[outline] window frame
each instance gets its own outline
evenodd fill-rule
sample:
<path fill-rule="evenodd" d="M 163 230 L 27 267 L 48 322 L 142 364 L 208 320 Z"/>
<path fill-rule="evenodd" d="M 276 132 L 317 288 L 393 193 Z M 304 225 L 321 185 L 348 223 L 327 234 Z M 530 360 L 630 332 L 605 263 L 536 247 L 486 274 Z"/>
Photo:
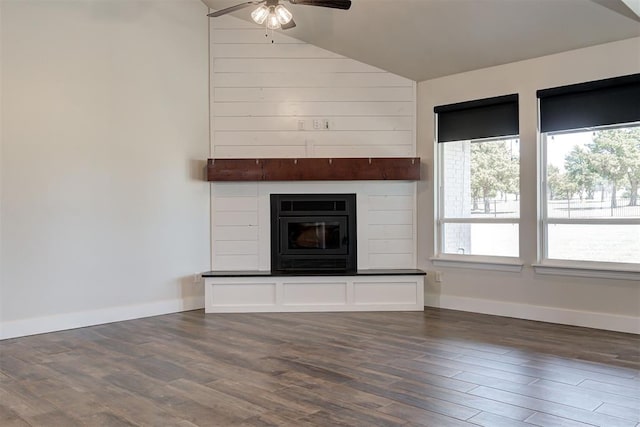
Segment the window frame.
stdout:
<path fill-rule="evenodd" d="M 434 113 L 435 122 L 434 149 L 434 154 L 436 169 L 434 176 L 436 183 L 436 200 L 434 212 L 435 219 L 434 230 L 434 257 L 430 259 L 434 265 L 446 267 L 450 266 L 507 271 L 520 271 L 523 266 L 520 256 L 520 239 L 521 213 L 519 208 L 517 217 L 507 218 L 493 218 L 489 217 L 477 218 L 449 218 L 445 217 L 444 162 L 444 150 L 447 142 L 438 142 L 438 113 Z M 514 256 L 481 255 L 469 254 L 454 254 L 444 252 L 444 230 L 445 224 L 514 224 L 518 226 L 518 254 Z M 511 139 L 521 140 L 519 135 L 495 137 L 467 140 L 470 144 L 477 143 L 501 141 Z M 521 177 L 521 164 L 519 160 L 518 165 L 518 173 Z"/>
<path fill-rule="evenodd" d="M 538 154 L 539 161 L 538 218 L 538 262 L 533 265 L 537 273 L 590 277 L 596 277 L 620 279 L 630 279 L 637 280 L 640 272 L 640 263 L 612 262 L 604 261 L 572 260 L 556 258 L 549 258 L 548 254 L 549 248 L 549 226 L 559 224 L 592 225 L 605 225 L 609 224 L 618 225 L 640 225 L 640 218 L 550 218 L 548 214 L 548 137 L 554 135 L 587 131 L 602 130 L 628 127 L 634 123 L 624 123 L 612 125 L 592 127 L 551 132 L 542 132 L 538 126 L 539 149 Z M 538 112 L 540 112 L 540 99 L 538 99 Z M 640 122 L 636 123 L 640 127 Z"/>
<path fill-rule="evenodd" d="M 537 171 L 538 175 L 537 208 L 537 263 L 532 265 L 536 273 L 562 275 L 637 280 L 640 276 L 640 263 L 557 259 L 549 257 L 549 225 L 554 224 L 639 224 L 640 218 L 582 218 L 576 219 L 566 218 L 549 218 L 548 189 L 548 135 L 614 128 L 627 127 L 640 122 L 640 111 L 637 107 L 637 100 L 640 95 L 640 73 L 632 74 L 537 90 Z"/>

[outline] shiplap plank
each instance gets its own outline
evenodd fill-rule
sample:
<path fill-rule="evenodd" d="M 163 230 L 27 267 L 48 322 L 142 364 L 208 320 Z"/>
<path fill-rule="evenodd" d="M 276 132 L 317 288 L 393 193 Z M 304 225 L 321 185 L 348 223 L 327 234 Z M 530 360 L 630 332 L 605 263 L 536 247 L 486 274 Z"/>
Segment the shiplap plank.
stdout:
<path fill-rule="evenodd" d="M 239 146 L 248 145 L 252 146 L 295 145 L 304 145 L 308 143 L 312 145 L 370 146 L 375 145 L 380 145 L 388 147 L 395 146 L 408 146 L 412 150 L 412 131 L 343 131 L 339 133 L 323 131 L 280 131 L 276 132 L 242 131 L 215 131 L 214 136 L 214 145 L 219 146 Z M 374 156 L 370 154 L 362 157 Z"/>
<path fill-rule="evenodd" d="M 218 241 L 228 240 L 231 241 L 258 241 L 258 226 L 215 226 L 213 232 L 213 240 Z"/>
<path fill-rule="evenodd" d="M 215 255 L 258 255 L 258 241 L 229 241 L 215 240 L 213 246 L 213 250 Z"/>
<path fill-rule="evenodd" d="M 372 267 L 370 268 L 414 268 L 415 264 L 415 258 L 414 254 L 392 254 L 387 253 L 383 254 L 369 254 L 369 263 Z"/>
<path fill-rule="evenodd" d="M 384 70 L 347 58 L 301 58 L 291 59 L 269 58 L 216 58 L 214 63 L 213 72 L 244 72 L 257 69 L 266 72 L 302 73 L 311 71 L 316 72 L 365 72 L 378 73 Z"/>
<path fill-rule="evenodd" d="M 214 198 L 227 197 L 258 197 L 258 184 L 254 182 L 241 182 L 237 183 L 233 182 L 220 182 L 212 187 Z"/>
<path fill-rule="evenodd" d="M 369 239 L 369 254 L 412 254 L 414 251 L 414 243 L 413 239 L 395 239 L 377 240 Z"/>
<path fill-rule="evenodd" d="M 328 119 L 329 131 L 394 131 L 400 130 L 411 131 L 413 122 L 411 117 L 396 116 L 390 117 L 333 117 Z M 276 116 L 278 117 L 216 117 L 214 124 L 214 128 L 218 131 L 297 131 L 298 121 L 297 117 Z"/>
<path fill-rule="evenodd" d="M 229 211 L 257 211 L 258 204 L 256 198 L 252 197 L 217 197 L 215 200 L 214 207 L 216 212 Z"/>
<path fill-rule="evenodd" d="M 374 117 L 383 116 L 402 116 L 413 117 L 414 109 L 413 103 L 404 101 L 394 102 L 379 101 L 365 102 L 290 102 L 282 101 L 280 102 L 215 102 L 214 107 L 216 117 L 229 117 L 294 116 L 298 119 L 311 120 L 310 118 L 364 116 Z M 312 130 L 311 122 L 306 122 L 305 130 Z"/>
<path fill-rule="evenodd" d="M 230 15 L 224 15 L 224 16 L 213 18 L 209 20 L 211 30 L 224 29 L 230 29 L 234 30 L 241 29 L 256 29 L 256 24 L 253 22 L 245 21 Z M 212 12 L 216 9 L 210 9 L 210 12 Z"/>
<path fill-rule="evenodd" d="M 260 71 L 227 73 L 215 73 L 213 77 L 216 87 L 413 87 L 413 81 L 390 73 L 380 72 L 316 72 L 309 70 L 303 73 L 279 72 L 264 72 Z"/>
<path fill-rule="evenodd" d="M 213 266 L 214 270 L 258 270 L 258 255 L 230 255 L 216 254 L 213 258 Z"/>
<path fill-rule="evenodd" d="M 413 225 L 391 225 L 385 224 L 383 225 L 369 225 L 368 230 L 368 234 L 370 239 L 387 239 L 391 238 L 404 239 L 413 239 Z"/>
<path fill-rule="evenodd" d="M 288 44 L 268 43 L 266 44 L 218 44 L 214 46 L 216 58 L 280 58 L 285 59 L 296 58 L 311 58 L 315 59 L 320 58 L 344 58 L 337 54 L 310 44 Z"/>
<path fill-rule="evenodd" d="M 253 226 L 258 225 L 258 219 L 257 212 L 215 212 L 214 217 L 215 225 L 220 226 Z"/>
<path fill-rule="evenodd" d="M 394 196 L 396 195 L 381 196 L 369 196 L 369 209 L 373 211 L 392 210 L 409 210 L 413 208 L 414 200 L 413 196 Z"/>
<path fill-rule="evenodd" d="M 407 145 L 398 145 L 384 146 L 380 145 L 358 146 L 349 146 L 337 145 L 329 146 L 315 145 L 313 152 L 316 157 L 408 157 L 413 155 L 414 151 L 413 146 Z"/>
<path fill-rule="evenodd" d="M 412 183 L 393 181 L 395 182 L 385 182 L 384 186 L 378 185 L 372 185 L 368 192 L 369 197 L 378 196 L 401 196 L 399 195 L 412 196 L 413 198 L 415 187 L 414 183 Z"/>
<path fill-rule="evenodd" d="M 326 102 L 330 101 L 339 102 L 403 101 L 411 101 L 413 94 L 413 89 L 404 87 L 350 88 L 297 88 L 214 88 L 214 99 L 219 102 L 277 102 L 281 101 L 294 102 L 307 101 Z"/>
<path fill-rule="evenodd" d="M 368 216 L 369 220 L 369 224 L 375 225 L 392 224 L 413 224 L 413 212 L 410 210 L 400 210 L 396 211 L 370 211 Z"/>
<path fill-rule="evenodd" d="M 303 41 L 290 37 L 278 32 L 274 32 L 271 34 L 267 33 L 264 28 L 254 26 L 250 28 L 213 28 L 211 32 L 211 40 L 215 45 L 222 44 L 238 44 L 253 43 L 272 44 L 272 39 L 274 44 L 306 44 Z"/>
<path fill-rule="evenodd" d="M 307 150 L 305 146 L 279 146 L 275 145 L 267 146 L 220 146 L 216 145 L 214 154 L 216 158 L 298 158 L 307 157 Z"/>

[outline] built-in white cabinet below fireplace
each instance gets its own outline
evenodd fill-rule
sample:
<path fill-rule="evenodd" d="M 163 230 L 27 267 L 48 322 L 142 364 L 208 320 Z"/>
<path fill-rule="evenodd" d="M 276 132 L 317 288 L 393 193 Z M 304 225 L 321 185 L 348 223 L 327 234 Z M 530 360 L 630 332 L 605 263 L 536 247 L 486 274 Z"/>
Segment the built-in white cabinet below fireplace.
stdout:
<path fill-rule="evenodd" d="M 375 275 L 353 276 L 283 276 L 261 277 L 205 277 L 205 313 L 278 312 L 345 311 L 420 311 L 424 309 L 423 275 Z"/>

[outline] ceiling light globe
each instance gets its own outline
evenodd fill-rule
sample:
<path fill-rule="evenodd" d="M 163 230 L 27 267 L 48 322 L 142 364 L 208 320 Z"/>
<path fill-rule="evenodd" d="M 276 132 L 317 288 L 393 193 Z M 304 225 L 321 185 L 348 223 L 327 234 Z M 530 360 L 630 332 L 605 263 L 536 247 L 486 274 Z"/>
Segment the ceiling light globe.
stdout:
<path fill-rule="evenodd" d="M 264 5 L 262 5 L 257 8 L 251 13 L 251 17 L 253 21 L 260 25 L 264 23 L 267 18 L 269 14 L 269 8 Z"/>
<path fill-rule="evenodd" d="M 274 11 L 277 18 L 280 24 L 283 25 L 288 24 L 292 19 L 292 13 L 285 8 L 285 7 L 281 5 L 277 5 L 279 6 L 276 6 Z"/>
<path fill-rule="evenodd" d="M 281 25 L 279 21 L 278 18 L 273 10 L 273 7 L 269 8 L 271 9 L 268 16 L 266 20 L 267 24 L 267 28 L 273 30 L 278 29 L 282 26 Z"/>

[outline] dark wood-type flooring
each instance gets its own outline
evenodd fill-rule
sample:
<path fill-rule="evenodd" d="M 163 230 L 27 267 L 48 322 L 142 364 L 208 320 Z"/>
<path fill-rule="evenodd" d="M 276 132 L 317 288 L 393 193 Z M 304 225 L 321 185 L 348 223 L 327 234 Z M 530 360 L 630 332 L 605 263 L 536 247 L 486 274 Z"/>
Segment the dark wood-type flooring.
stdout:
<path fill-rule="evenodd" d="M 507 426 L 638 426 L 640 421 L 640 336 L 445 310 L 428 309 L 424 312 L 374 313 L 205 314 L 194 311 L 23 338 L 0 341 L 0 426 L 266 426 Z"/>

